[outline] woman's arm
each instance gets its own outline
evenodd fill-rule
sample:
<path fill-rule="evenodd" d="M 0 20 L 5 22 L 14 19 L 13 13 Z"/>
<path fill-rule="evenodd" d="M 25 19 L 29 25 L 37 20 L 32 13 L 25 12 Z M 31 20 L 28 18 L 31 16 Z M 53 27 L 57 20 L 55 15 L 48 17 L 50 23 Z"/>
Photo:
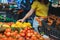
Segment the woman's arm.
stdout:
<path fill-rule="evenodd" d="M 30 10 L 23 19 L 25 20 L 26 19 L 32 15 L 34 11 L 34 9 L 30 9 Z"/>
<path fill-rule="evenodd" d="M 31 16 L 35 10 L 34 9 L 30 9 L 30 10 L 23 19 L 17 20 L 23 22 L 24 22 L 24 20 Z"/>

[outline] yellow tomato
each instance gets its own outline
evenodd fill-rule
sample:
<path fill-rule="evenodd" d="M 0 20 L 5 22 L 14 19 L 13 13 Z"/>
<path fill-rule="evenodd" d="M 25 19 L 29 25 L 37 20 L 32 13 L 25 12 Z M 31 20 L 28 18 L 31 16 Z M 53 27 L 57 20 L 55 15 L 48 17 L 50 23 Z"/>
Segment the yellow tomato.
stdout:
<path fill-rule="evenodd" d="M 2 27 L 10 28 L 10 26 L 6 24 L 2 25 Z"/>
<path fill-rule="evenodd" d="M 22 22 L 17 21 L 16 23 L 16 27 L 22 27 L 23 26 Z"/>
<path fill-rule="evenodd" d="M 17 25 L 13 24 L 12 23 L 11 27 L 15 27 Z"/>
<path fill-rule="evenodd" d="M 15 25 L 18 27 L 22 27 L 24 25 L 21 23 Z"/>
<path fill-rule="evenodd" d="M 24 26 L 22 28 L 28 27 L 26 25 L 22 25 Z"/>
<path fill-rule="evenodd" d="M 23 25 L 24 29 L 26 27 L 30 27 L 31 29 L 31 24 L 28 22 L 24 22 Z"/>
<path fill-rule="evenodd" d="M 20 24 L 22 22 L 17 21 L 16 24 Z"/>

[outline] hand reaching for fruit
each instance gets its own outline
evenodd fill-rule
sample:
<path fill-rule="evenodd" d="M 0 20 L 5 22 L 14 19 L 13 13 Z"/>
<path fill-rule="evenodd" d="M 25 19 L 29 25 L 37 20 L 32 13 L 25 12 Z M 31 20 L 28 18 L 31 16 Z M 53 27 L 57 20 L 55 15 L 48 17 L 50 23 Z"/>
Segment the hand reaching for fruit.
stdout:
<path fill-rule="evenodd" d="M 24 22 L 24 19 L 20 19 L 17 21 Z"/>

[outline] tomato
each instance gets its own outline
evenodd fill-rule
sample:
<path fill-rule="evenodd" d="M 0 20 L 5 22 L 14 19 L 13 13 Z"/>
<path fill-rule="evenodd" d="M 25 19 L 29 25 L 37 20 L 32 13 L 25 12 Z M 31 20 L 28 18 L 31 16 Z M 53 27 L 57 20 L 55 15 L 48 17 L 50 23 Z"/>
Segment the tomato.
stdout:
<path fill-rule="evenodd" d="M 32 36 L 37 36 L 33 34 Z"/>
<path fill-rule="evenodd" d="M 31 29 L 28 27 L 25 28 L 26 31 Z"/>
<path fill-rule="evenodd" d="M 29 29 L 26 28 L 23 30 L 27 31 Z"/>
<path fill-rule="evenodd" d="M 15 30 L 16 33 L 19 33 L 17 32 L 19 31 Z"/>
<path fill-rule="evenodd" d="M 11 30 L 12 29 L 8 28 L 4 31 L 7 32 L 11 32 Z"/>
<path fill-rule="evenodd" d="M 35 32 L 33 33 L 36 35 L 39 33 Z"/>
<path fill-rule="evenodd" d="M 0 34 L 0 39 L 2 36 L 2 34 Z"/>
<path fill-rule="evenodd" d="M 12 37 L 8 37 L 7 40 L 13 40 L 13 38 Z"/>
<path fill-rule="evenodd" d="M 8 22 L 7 25 L 11 26 L 10 22 L 9 24 Z"/>
<path fill-rule="evenodd" d="M 29 40 L 31 38 L 27 37 L 26 40 Z"/>
<path fill-rule="evenodd" d="M 7 40 L 6 36 L 5 38 L 0 39 L 2 40 Z"/>
<path fill-rule="evenodd" d="M 34 33 L 31 33 L 32 36 Z"/>
<path fill-rule="evenodd" d="M 40 38 L 42 36 L 40 35 L 36 35 L 37 38 Z"/>
<path fill-rule="evenodd" d="M 21 31 L 24 33 L 26 33 L 26 30 Z"/>
<path fill-rule="evenodd" d="M 14 22 L 10 22 L 10 25 L 14 24 Z"/>
<path fill-rule="evenodd" d="M 34 40 L 38 40 L 39 39 L 35 36 L 30 37 Z"/>
<path fill-rule="evenodd" d="M 44 38 L 42 37 L 40 37 L 39 40 L 44 40 Z"/>
<path fill-rule="evenodd" d="M 31 30 L 29 29 L 31 28 L 27 27 L 28 30 Z"/>
<path fill-rule="evenodd" d="M 26 40 L 22 37 L 21 37 L 17 40 Z"/>
<path fill-rule="evenodd" d="M 11 36 L 14 36 L 14 33 L 12 31 Z"/>
<path fill-rule="evenodd" d="M 24 37 L 25 35 L 25 33 L 19 33 L 21 34 L 19 35 Z"/>
<path fill-rule="evenodd" d="M 5 32 L 5 34 L 7 37 L 11 36 L 11 33 L 9 32 Z"/>
<path fill-rule="evenodd" d="M 24 30 L 20 30 L 20 33 L 24 32 L 22 31 Z"/>
<path fill-rule="evenodd" d="M 27 30 L 27 33 L 30 33 L 31 31 L 32 30 Z"/>
<path fill-rule="evenodd" d="M 34 30 L 31 30 L 31 33 L 34 33 Z"/>
<path fill-rule="evenodd" d="M 12 31 L 11 36 L 15 36 L 19 33 L 14 32 L 13 33 Z"/>
<path fill-rule="evenodd" d="M 12 22 L 8 22 L 10 23 L 6 23 L 10 26 L 15 23 Z"/>
<path fill-rule="evenodd" d="M 31 33 L 27 33 L 26 36 L 31 37 L 32 36 Z"/>
<path fill-rule="evenodd" d="M 17 33 L 16 38 L 20 38 L 20 35 L 18 34 Z"/>

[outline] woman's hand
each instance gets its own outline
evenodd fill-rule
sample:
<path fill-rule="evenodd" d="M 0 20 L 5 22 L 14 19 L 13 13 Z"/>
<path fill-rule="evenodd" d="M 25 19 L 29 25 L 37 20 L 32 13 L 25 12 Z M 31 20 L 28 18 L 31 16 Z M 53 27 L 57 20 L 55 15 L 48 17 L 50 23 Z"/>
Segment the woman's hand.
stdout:
<path fill-rule="evenodd" d="M 17 21 L 24 22 L 24 19 L 20 19 Z"/>
<path fill-rule="evenodd" d="M 17 20 L 22 22 L 26 21 L 24 20 L 26 19 L 32 15 L 35 10 L 34 9 L 30 9 L 30 10 L 23 19 Z"/>

